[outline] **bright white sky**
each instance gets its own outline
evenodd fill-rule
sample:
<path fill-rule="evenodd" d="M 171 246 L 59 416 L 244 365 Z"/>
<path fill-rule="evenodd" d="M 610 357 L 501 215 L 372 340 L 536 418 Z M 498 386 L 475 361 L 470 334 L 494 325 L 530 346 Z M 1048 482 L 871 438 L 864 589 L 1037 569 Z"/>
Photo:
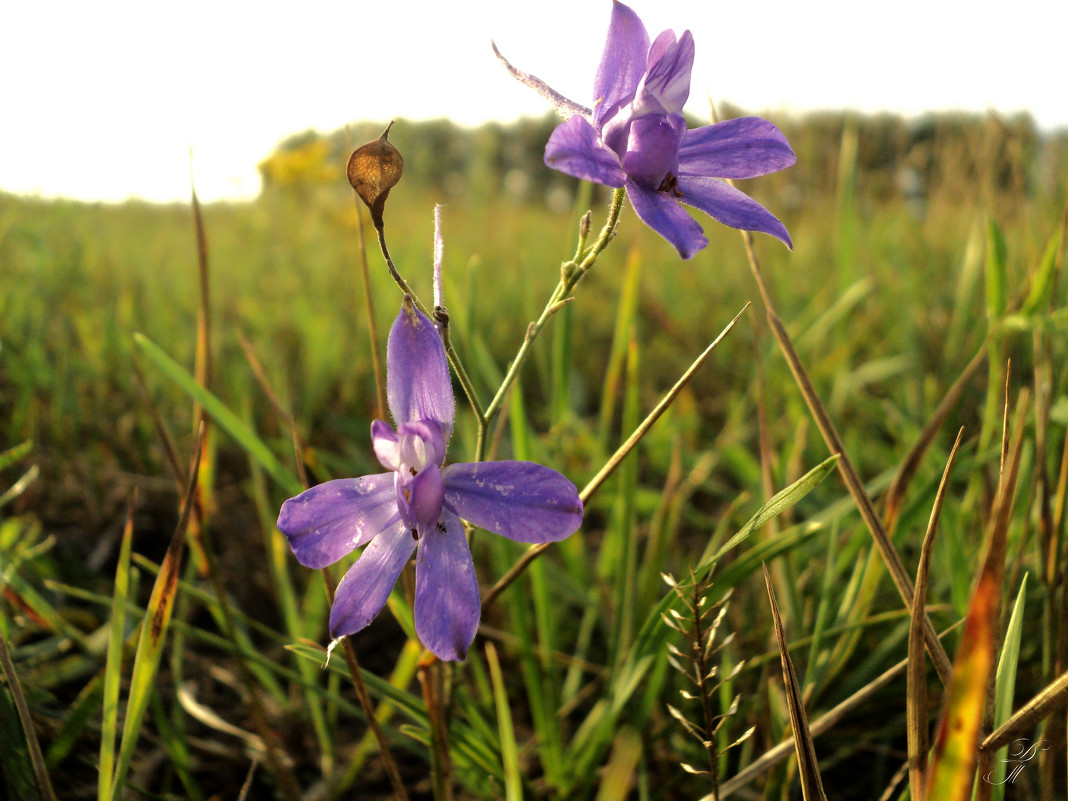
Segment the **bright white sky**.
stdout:
<path fill-rule="evenodd" d="M 308 128 L 331 131 L 355 120 L 420 119 L 447 116 L 465 125 L 545 113 L 546 102 L 508 76 L 489 49 L 491 37 L 511 61 L 575 100 L 589 105 L 593 74 L 601 52 L 611 9 L 609 0 L 307 0 L 301 3 L 122 0 L 11 0 L 0 11 L 0 191 L 112 201 L 134 196 L 156 201 L 185 200 L 189 194 L 189 147 L 193 149 L 198 194 L 205 200 L 252 197 L 260 189 L 255 165 L 284 137 Z M 632 0 L 652 36 L 667 27 L 694 32 L 697 52 L 688 111 L 707 117 L 706 95 L 771 115 L 823 108 L 896 111 L 910 114 L 939 109 L 1029 111 L 1044 129 L 1068 126 L 1064 35 L 1068 29 L 1067 0 L 899 0 L 894 4 L 837 0 L 765 0 L 757 4 L 725 0 Z"/>

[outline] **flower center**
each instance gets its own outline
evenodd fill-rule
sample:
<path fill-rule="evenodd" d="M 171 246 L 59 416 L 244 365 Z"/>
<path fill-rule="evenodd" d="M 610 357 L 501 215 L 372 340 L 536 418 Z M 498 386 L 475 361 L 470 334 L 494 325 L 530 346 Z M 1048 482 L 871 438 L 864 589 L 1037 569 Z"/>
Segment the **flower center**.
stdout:
<path fill-rule="evenodd" d="M 410 433 L 400 433 L 398 440 L 399 471 L 415 476 L 427 465 L 427 447 L 423 436 L 415 432 Z"/>
<path fill-rule="evenodd" d="M 668 172 L 663 179 L 659 186 L 657 191 L 661 192 L 670 193 L 673 197 L 678 198 L 682 197 L 682 193 L 677 188 L 678 179 L 673 173 Z"/>

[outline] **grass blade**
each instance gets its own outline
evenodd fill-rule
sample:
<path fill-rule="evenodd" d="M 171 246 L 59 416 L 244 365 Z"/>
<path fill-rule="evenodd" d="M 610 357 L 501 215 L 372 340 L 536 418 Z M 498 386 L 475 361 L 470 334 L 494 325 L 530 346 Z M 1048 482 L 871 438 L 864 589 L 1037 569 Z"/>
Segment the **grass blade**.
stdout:
<path fill-rule="evenodd" d="M 987 224 L 986 277 L 986 303 L 988 320 L 992 322 L 1003 316 L 1007 308 L 1007 248 L 1004 235 L 994 219 L 990 217 Z"/>
<path fill-rule="evenodd" d="M 971 797 L 976 755 L 976 747 L 983 715 L 988 677 L 993 661 L 995 635 L 993 614 L 1000 589 L 995 572 L 985 564 L 973 596 L 950 682 L 946 705 L 939 727 L 925 797 L 939 801 L 965 801 Z"/>
<path fill-rule="evenodd" d="M 178 522 L 152 590 L 135 655 L 126 712 L 117 764 L 109 785 L 111 801 L 119 801 L 126 776 L 131 764 L 150 696 L 155 688 L 155 680 L 177 592 L 179 575 L 187 528 L 193 511 L 203 436 L 197 438 L 197 448 L 189 481 Z"/>
<path fill-rule="evenodd" d="M 775 635 L 780 654 L 783 678 L 785 687 L 803 797 L 807 801 L 811 799 L 826 799 L 815 753 L 812 735 L 809 727 L 802 693 L 793 664 L 788 652 L 785 634 L 770 576 L 766 564 L 762 567 L 772 613 Z"/>
<path fill-rule="evenodd" d="M 927 798 L 939 801 L 963 801 L 971 797 L 979 738 L 987 705 L 988 687 L 997 642 L 1008 523 L 1016 486 L 1023 436 L 1023 414 L 1028 404 L 1028 393 L 1023 391 L 1017 405 L 1017 422 L 1010 446 L 1008 404 L 1006 397 L 1003 432 L 1002 467 L 983 564 L 973 592 L 940 726 L 927 785 Z"/>
<path fill-rule="evenodd" d="M 6 681 L 12 704 L 15 708 L 20 722 L 34 777 L 35 776 L 40 797 L 46 801 L 57 801 L 51 784 L 47 768 L 35 731 L 31 715 L 20 685 L 19 680 L 4 637 L 0 633 L 0 668 Z"/>
<path fill-rule="evenodd" d="M 505 783 L 505 801 L 522 801 L 522 787 L 515 736 L 508 700 L 506 687 L 495 647 L 487 641 L 485 649 L 493 692 L 494 703 L 497 713 L 499 732 L 499 738 Z"/>
<path fill-rule="evenodd" d="M 1010 717 L 1016 681 L 1017 664 L 1021 642 L 1026 596 L 1027 574 L 1025 573 L 1012 610 L 996 672 L 995 711 L 995 723 L 1000 725 Z M 1001 801 L 1005 793 L 1004 783 L 1006 770 L 1006 748 L 1001 748 L 996 754 L 983 750 L 980 754 L 981 761 L 986 753 L 992 753 L 995 766 L 992 775 L 984 773 L 983 778 L 992 789 L 992 798 L 996 801 Z"/>
<path fill-rule="evenodd" d="M 1065 228 L 1068 224 L 1068 207 L 1066 207 L 1064 216 L 1051 237 L 1033 275 L 1030 291 L 1021 308 L 1021 312 L 1026 315 L 1036 314 L 1043 306 L 1048 304 L 1053 288 L 1060 258 L 1063 253 L 1062 244 Z"/>
<path fill-rule="evenodd" d="M 1000 749 L 1019 737 L 1034 729 L 1037 724 L 1051 715 L 1068 708 L 1068 672 L 1065 672 L 1038 693 L 981 743 L 981 750 Z"/>
<path fill-rule="evenodd" d="M 206 413 L 261 465 L 268 474 L 290 495 L 298 495 L 302 489 L 299 481 L 285 469 L 264 442 L 242 421 L 213 394 L 198 384 L 190 374 L 154 343 L 142 334 L 134 334 L 135 342 L 149 358 L 154 363 L 189 396 L 203 407 Z"/>
<path fill-rule="evenodd" d="M 923 631 L 930 561 L 933 544 L 950 474 L 963 434 L 961 428 L 949 456 L 938 490 L 928 526 L 922 545 L 915 587 L 914 605 L 911 613 L 908 646 L 907 726 L 909 783 L 913 801 L 923 801 L 927 770 L 928 730 L 925 645 Z"/>
<path fill-rule="evenodd" d="M 103 706 L 98 784 L 98 799 L 108 799 L 111 795 L 115 755 L 115 739 L 117 734 L 125 619 L 125 610 L 129 587 L 131 551 L 133 528 L 133 513 L 136 506 L 137 495 L 135 490 L 130 500 L 123 532 L 116 573 L 110 620 L 110 627 L 103 681 Z"/>
<path fill-rule="evenodd" d="M 638 732 L 629 727 L 624 727 L 617 734 L 610 757 L 604 769 L 604 776 L 596 797 L 596 801 L 623 801 L 629 797 L 633 781 L 633 776 L 642 752 L 642 740 Z"/>

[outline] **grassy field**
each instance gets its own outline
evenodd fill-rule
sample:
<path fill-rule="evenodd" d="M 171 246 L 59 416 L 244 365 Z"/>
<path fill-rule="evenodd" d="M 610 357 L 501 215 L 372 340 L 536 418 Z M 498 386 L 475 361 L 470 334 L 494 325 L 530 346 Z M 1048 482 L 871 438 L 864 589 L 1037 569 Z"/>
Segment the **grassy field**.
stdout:
<path fill-rule="evenodd" d="M 354 201 L 342 175 L 346 147 L 341 136 L 296 138 L 271 158 L 266 189 L 254 203 L 204 207 L 209 332 L 197 356 L 201 293 L 195 220 L 189 206 L 101 205 L 0 196 L 0 632 L 11 654 L 0 690 L 0 792 L 13 799 L 56 798 L 402 798 L 388 767 L 413 797 L 607 799 L 702 798 L 717 786 L 742 798 L 796 798 L 803 776 L 790 745 L 780 761 L 758 759 L 791 736 L 790 712 L 761 564 L 769 570 L 828 798 L 868 799 L 908 794 L 907 699 L 919 704 L 919 729 L 934 731 L 947 697 L 938 667 L 926 662 L 926 700 L 901 669 L 881 685 L 873 682 L 909 655 L 910 617 L 850 491 L 769 323 L 740 234 L 699 215 L 711 245 L 687 263 L 624 207 L 618 234 L 539 339 L 489 438 L 495 457 L 532 459 L 560 470 L 581 489 L 739 311 L 752 304 L 637 447 L 589 498 L 583 528 L 535 562 L 487 608 L 467 662 L 445 666 L 420 653 L 404 581 L 377 622 L 351 640 L 384 740 L 376 743 L 340 649 L 324 671 L 328 604 L 322 578 L 296 564 L 275 524 L 280 503 L 301 488 L 294 441 L 312 482 L 379 471 L 367 434 L 378 407 Z M 932 506 L 941 505 L 926 596 L 933 628 L 945 631 L 986 601 L 999 624 L 983 635 L 954 629 L 943 640 L 948 659 L 966 667 L 993 660 L 983 736 L 1068 670 L 1068 593 L 1064 587 L 1068 409 L 1068 308 L 1060 243 L 1068 190 L 1068 148 L 1010 121 L 937 119 L 923 126 L 832 116 L 782 122 L 799 156 L 797 167 L 744 186 L 790 228 L 795 252 L 759 235 L 754 248 L 776 313 L 908 576 L 915 580 Z M 445 293 L 454 344 L 485 406 L 574 252 L 580 214 L 591 208 L 595 236 L 607 214 L 609 195 L 554 181 L 538 163 L 537 122 L 517 131 L 398 125 L 392 135 L 410 171 L 390 196 L 385 223 L 394 262 L 421 297 L 430 300 L 434 203 L 443 203 Z M 1030 744 L 1049 743 L 1005 783 L 975 781 L 995 798 L 1065 798 L 1065 688 L 1054 684 L 1055 706 L 1013 732 Z M 472 541 L 483 597 L 521 555 L 521 546 L 478 532 Z M 693 597 L 715 604 L 733 590 L 697 687 L 684 674 L 710 632 L 694 629 Z M 379 338 L 401 303 L 372 239 L 366 245 Z M 192 520 L 180 515 L 201 406 L 210 420 Z M 457 388 L 459 417 L 448 460 L 473 459 L 478 427 Z M 986 676 L 951 708 L 960 716 L 987 704 Z M 690 735 L 706 713 L 727 716 L 714 734 Z M 866 690 L 832 726 L 818 724 L 827 711 Z M 964 433 L 942 495 L 938 486 L 959 429 Z"/>

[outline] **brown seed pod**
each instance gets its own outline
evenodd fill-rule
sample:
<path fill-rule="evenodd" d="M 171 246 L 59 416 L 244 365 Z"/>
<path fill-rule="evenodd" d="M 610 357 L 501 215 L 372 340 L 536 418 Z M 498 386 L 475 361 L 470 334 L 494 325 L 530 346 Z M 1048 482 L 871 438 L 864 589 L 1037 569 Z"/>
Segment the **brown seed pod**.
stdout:
<path fill-rule="evenodd" d="M 403 156 L 386 138 L 394 122 L 390 123 L 380 137 L 363 145 L 353 152 L 348 160 L 347 171 L 348 180 L 356 192 L 369 208 L 375 227 L 380 229 L 384 223 L 382 218 L 385 202 L 391 188 L 399 182 L 403 171 Z"/>

